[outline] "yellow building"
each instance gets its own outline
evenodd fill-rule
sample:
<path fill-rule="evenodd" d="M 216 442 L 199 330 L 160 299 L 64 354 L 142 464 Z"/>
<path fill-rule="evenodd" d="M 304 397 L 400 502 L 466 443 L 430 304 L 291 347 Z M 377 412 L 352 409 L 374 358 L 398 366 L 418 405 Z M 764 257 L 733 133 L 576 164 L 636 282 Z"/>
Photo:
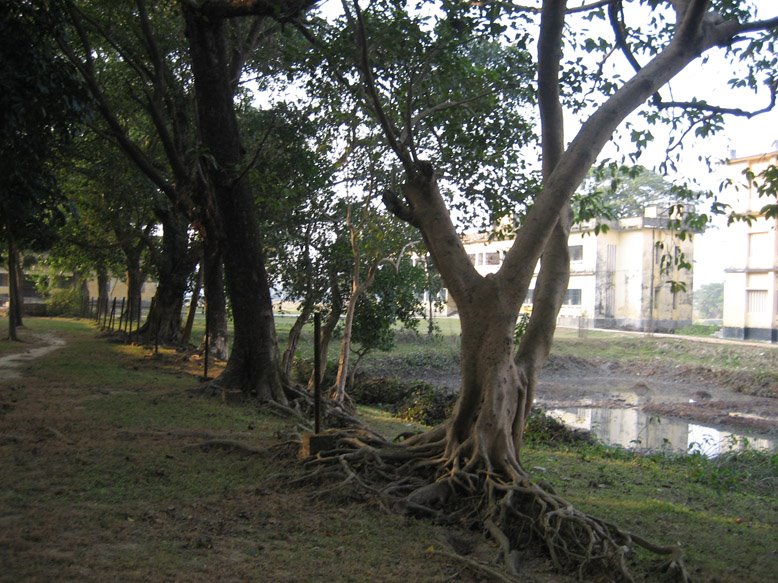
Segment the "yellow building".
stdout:
<path fill-rule="evenodd" d="M 778 229 L 778 219 L 759 217 L 750 222 L 738 221 L 728 228 L 727 259 L 724 288 L 723 336 L 729 338 L 778 342 Z M 727 165 L 733 182 L 741 188 L 730 188 L 728 201 L 735 213 L 758 215 L 765 205 L 776 200 L 758 196 L 757 184 L 745 178 L 743 171 L 748 170 L 756 177 L 771 165 L 778 165 L 778 150 L 768 153 L 730 159 Z"/>
<path fill-rule="evenodd" d="M 594 235 L 595 222 L 575 226 L 570 236 L 571 273 L 566 298 L 558 318 L 558 325 L 597 327 L 649 331 L 670 331 L 692 324 L 692 271 L 673 268 L 667 274 L 661 267 L 682 253 L 685 259 L 691 265 L 693 258 L 693 244 L 692 240 L 679 241 L 668 227 L 668 221 L 656 207 L 646 207 L 644 216 L 628 218 L 610 222 L 608 232 Z M 497 272 L 513 240 L 490 240 L 487 235 L 465 236 L 464 244 L 472 262 L 481 275 Z M 684 284 L 686 291 L 673 290 L 670 281 Z M 533 280 L 525 305 L 530 308 L 535 280 Z M 449 303 L 449 314 L 455 311 L 455 304 Z"/>

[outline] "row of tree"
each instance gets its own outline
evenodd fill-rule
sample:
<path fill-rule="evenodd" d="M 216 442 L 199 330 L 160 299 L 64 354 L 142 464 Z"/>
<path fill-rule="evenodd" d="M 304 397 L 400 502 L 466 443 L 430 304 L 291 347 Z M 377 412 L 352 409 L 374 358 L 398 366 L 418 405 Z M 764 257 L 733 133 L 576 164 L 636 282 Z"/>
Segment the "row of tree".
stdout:
<path fill-rule="evenodd" d="M 482 2 L 377 0 L 324 3 L 320 12 L 311 0 L 186 0 L 158 3 L 95 0 L 4 3 L 3 58 L 3 165 L 2 229 L 11 257 L 19 246 L 51 246 L 38 228 L 53 225 L 60 257 L 73 258 L 72 271 L 95 270 L 103 282 L 120 257 L 132 298 L 138 298 L 144 275 L 153 275 L 160 287 L 144 328 L 171 343 L 180 339 L 182 301 L 196 265 L 200 265 L 210 327 L 219 355 L 227 352 L 227 304 L 234 322 L 234 337 L 226 368 L 215 383 L 271 402 L 286 403 L 285 381 L 301 326 L 296 326 L 282 358 L 274 326 L 271 285 L 279 281 L 301 304 L 302 320 L 326 304 L 325 344 L 341 314 L 345 315 L 344 341 L 351 336 L 355 309 L 373 318 L 377 297 L 366 289 L 394 289 L 389 276 L 410 268 L 401 257 L 420 241 L 457 306 L 462 327 L 460 395 L 450 421 L 408 442 L 404 456 L 428 483 L 407 495 L 416 508 L 427 508 L 478 492 L 488 502 L 480 506 L 508 561 L 523 534 L 511 521 L 527 514 L 548 542 L 581 535 L 581 522 L 598 541 L 586 546 L 585 559 L 624 571 L 623 538 L 565 509 L 551 493 L 529 487 L 520 459 L 523 430 L 533 401 L 537 375 L 547 357 L 569 277 L 568 237 L 573 220 L 572 197 L 615 132 L 634 112 L 631 134 L 638 153 L 652 139 L 640 124 L 666 123 L 681 136 L 705 136 L 721 127 L 726 116 L 758 113 L 712 103 L 700 96 L 681 102 L 664 97 L 662 88 L 692 62 L 718 48 L 733 65 L 732 86 L 775 100 L 777 18 L 761 19 L 750 4 L 731 0 Z M 512 217 L 515 240 L 498 272 L 483 278 L 469 261 L 451 213 L 472 228 Z M 541 257 L 531 317 L 519 344 L 514 343 L 514 324 Z M 583 121 L 572 141 L 565 137 L 565 110 Z M 577 550 L 559 545 L 554 555 L 561 564 L 581 559 Z M 339 376 L 334 397 L 343 398 L 344 375 Z M 347 350 L 341 352 L 342 371 L 347 371 Z"/>

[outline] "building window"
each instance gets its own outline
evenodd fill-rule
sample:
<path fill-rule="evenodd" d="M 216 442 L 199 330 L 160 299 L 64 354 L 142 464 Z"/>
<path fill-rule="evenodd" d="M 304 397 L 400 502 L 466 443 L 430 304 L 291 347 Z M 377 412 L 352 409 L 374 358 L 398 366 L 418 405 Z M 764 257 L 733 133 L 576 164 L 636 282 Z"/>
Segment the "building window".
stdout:
<path fill-rule="evenodd" d="M 581 305 L 581 289 L 568 289 L 565 297 L 564 304 L 567 305 Z"/>
<path fill-rule="evenodd" d="M 485 254 L 485 265 L 500 265 L 501 263 L 500 252 L 489 252 Z"/>
<path fill-rule="evenodd" d="M 767 311 L 768 301 L 768 294 L 767 290 L 747 290 L 746 294 L 747 304 L 747 311 L 750 313 L 764 313 Z"/>
<path fill-rule="evenodd" d="M 531 304 L 533 303 L 534 289 L 530 288 L 527 292 L 526 296 L 524 300 L 523 304 Z"/>
<path fill-rule="evenodd" d="M 748 267 L 768 267 L 770 264 L 770 239 L 768 233 L 765 232 L 761 233 L 750 233 L 748 243 L 749 247 L 748 252 Z"/>
<path fill-rule="evenodd" d="M 583 260 L 583 245 L 570 245 L 568 247 L 570 258 L 570 260 L 574 262 Z"/>
<path fill-rule="evenodd" d="M 471 263 L 471 264 L 476 265 L 476 261 L 477 257 L 475 254 L 469 254 L 468 257 Z"/>
<path fill-rule="evenodd" d="M 6 288 L 9 284 L 9 274 L 7 273 L 0 273 L 0 286 L 6 286 Z"/>

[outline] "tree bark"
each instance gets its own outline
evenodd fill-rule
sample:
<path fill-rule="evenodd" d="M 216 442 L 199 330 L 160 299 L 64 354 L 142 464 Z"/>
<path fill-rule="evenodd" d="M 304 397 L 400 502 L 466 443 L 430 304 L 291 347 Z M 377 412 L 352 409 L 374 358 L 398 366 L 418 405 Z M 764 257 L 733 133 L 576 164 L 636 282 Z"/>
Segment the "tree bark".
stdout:
<path fill-rule="evenodd" d="M 197 311 L 203 284 L 203 265 L 201 264 L 198 270 L 194 288 L 191 297 L 190 304 L 188 309 L 186 322 L 182 333 L 181 344 L 185 347 L 190 343 L 193 326 Z"/>
<path fill-rule="evenodd" d="M 97 270 L 97 281 L 98 293 L 96 305 L 96 312 L 95 316 L 97 317 L 107 309 L 109 298 L 109 277 L 107 269 L 104 265 L 98 265 Z"/>
<path fill-rule="evenodd" d="M 355 281 L 352 285 L 352 291 L 346 307 L 344 324 L 338 361 L 338 366 L 335 384 L 332 390 L 331 398 L 339 403 L 345 401 L 345 389 L 348 372 L 350 356 L 351 339 L 353 326 L 353 321 L 359 296 L 362 292 L 361 287 Z"/>
<path fill-rule="evenodd" d="M 345 402 L 345 395 L 346 383 L 348 378 L 353 324 L 359 297 L 372 285 L 379 261 L 373 261 L 369 267 L 364 282 L 361 276 L 361 254 L 358 233 L 351 221 L 350 208 L 347 217 L 347 225 L 350 231 L 350 239 L 353 258 L 352 271 L 351 293 L 347 304 L 335 385 L 332 391 L 331 398 L 338 402 Z"/>
<path fill-rule="evenodd" d="M 126 257 L 127 269 L 126 273 L 127 293 L 126 318 L 127 326 L 127 331 L 133 332 L 137 324 L 141 309 L 142 293 L 142 289 L 144 277 L 140 264 L 140 251 L 136 249 Z"/>
<path fill-rule="evenodd" d="M 24 284 L 25 280 L 24 273 L 22 266 L 22 257 L 19 249 L 14 239 L 13 247 L 14 251 L 15 283 L 15 297 L 14 308 L 12 312 L 16 326 L 23 326 L 24 304 Z"/>
<path fill-rule="evenodd" d="M 163 344 L 178 345 L 181 340 L 181 316 L 184 296 L 188 280 L 196 263 L 196 259 L 189 249 L 189 239 L 188 234 L 189 222 L 182 214 L 171 208 L 158 208 L 156 213 L 163 227 L 162 250 L 156 260 L 158 275 L 158 284 L 153 303 L 140 332 L 146 342 L 157 341 Z"/>
<path fill-rule="evenodd" d="M 264 400 L 286 402 L 281 380 L 269 282 L 265 266 L 254 202 L 249 186 L 239 168 L 244 163 L 237 120 L 234 109 L 232 84 L 222 19 L 205 17 L 196 13 L 192 5 L 184 2 L 183 7 L 193 71 L 201 138 L 210 155 L 202 160 L 215 197 L 224 250 L 225 274 L 234 317 L 234 344 L 225 371 L 213 382 L 227 389 L 234 388 Z"/>
<path fill-rule="evenodd" d="M 208 320 L 209 336 L 209 350 L 212 356 L 221 360 L 227 360 L 229 356 L 229 348 L 228 325 L 224 277 L 224 268 L 221 250 L 215 237 L 209 232 L 216 232 L 215 228 L 203 234 L 203 241 L 204 255 L 203 259 L 205 296 L 207 309 L 206 316 Z M 204 350 L 204 337 L 199 349 Z"/>
<path fill-rule="evenodd" d="M 19 301 L 20 297 L 18 275 L 18 251 L 13 237 L 9 235 L 8 240 L 8 262 L 9 284 L 8 330 L 8 340 L 13 341 L 19 341 L 16 328 L 21 325 L 19 315 Z"/>
<path fill-rule="evenodd" d="M 294 358 L 304 325 L 308 322 L 313 311 L 313 302 L 306 301 L 301 312 L 290 330 L 286 347 L 282 356 L 282 363 L 281 368 L 282 376 L 287 383 L 291 383 L 291 371 Z"/>

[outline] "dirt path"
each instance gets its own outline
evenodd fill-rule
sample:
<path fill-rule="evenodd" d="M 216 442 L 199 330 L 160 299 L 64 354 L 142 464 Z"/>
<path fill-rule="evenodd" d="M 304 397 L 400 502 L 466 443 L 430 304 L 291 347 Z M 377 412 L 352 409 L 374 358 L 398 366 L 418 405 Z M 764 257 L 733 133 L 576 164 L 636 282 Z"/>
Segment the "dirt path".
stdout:
<path fill-rule="evenodd" d="M 23 365 L 37 358 L 39 358 L 65 345 L 65 341 L 51 333 L 43 334 L 32 334 L 31 338 L 37 342 L 45 345 L 27 349 L 22 352 L 14 353 L 0 357 L 0 381 L 4 381 L 18 379 L 22 376 L 20 370 Z"/>

